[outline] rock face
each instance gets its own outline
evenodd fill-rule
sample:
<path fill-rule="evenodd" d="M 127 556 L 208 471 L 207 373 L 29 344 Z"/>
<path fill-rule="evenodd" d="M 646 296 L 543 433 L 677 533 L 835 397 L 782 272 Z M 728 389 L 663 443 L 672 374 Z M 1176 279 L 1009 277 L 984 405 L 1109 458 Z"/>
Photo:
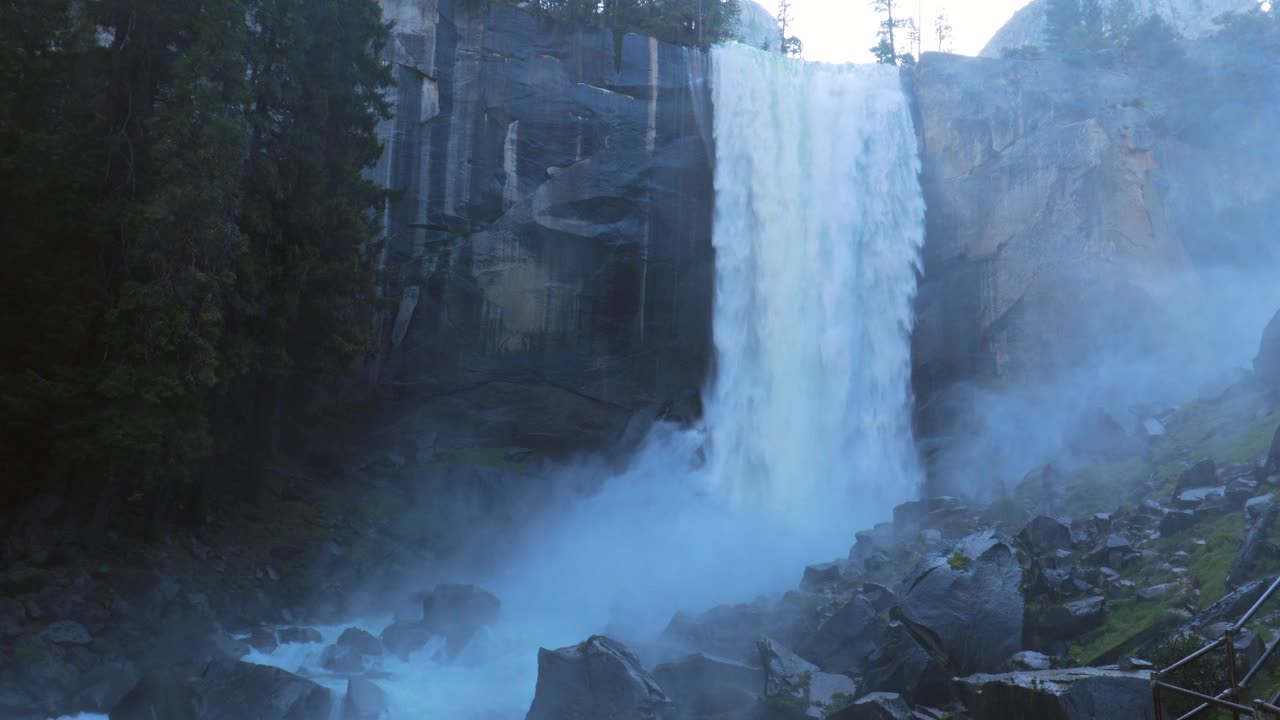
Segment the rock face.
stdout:
<path fill-rule="evenodd" d="M 1254 361 L 1254 370 L 1260 380 L 1271 386 L 1280 387 L 1280 312 L 1277 312 L 1267 326 L 1262 337 L 1258 353 Z"/>
<path fill-rule="evenodd" d="M 1020 647 L 1023 628 L 1024 600 L 1021 592 L 1022 569 L 1016 548 L 1005 538 L 990 530 L 967 537 L 958 543 L 948 555 L 936 555 L 926 559 L 906 583 L 900 609 L 903 623 L 923 646 L 946 658 L 948 668 L 958 674 L 999 669 Z"/>
<path fill-rule="evenodd" d="M 534 700 L 525 720 L 663 720 L 673 717 L 673 703 L 652 678 L 645 673 L 636 657 L 622 644 L 603 636 L 593 636 L 581 644 L 553 651 L 541 649 L 538 655 L 538 677 Z"/>
<path fill-rule="evenodd" d="M 1132 0 L 1131 4 L 1137 18 L 1159 15 L 1179 34 L 1189 37 L 1199 37 L 1213 32 L 1217 27 L 1214 20 L 1223 13 L 1245 11 L 1257 6 L 1252 0 Z M 1018 12 L 992 39 L 981 53 L 981 57 L 999 57 L 1004 50 L 1020 48 L 1029 45 L 1043 48 L 1046 13 L 1050 0 L 1034 0 Z M 1115 0 L 1107 0 L 1102 5 L 1110 7 Z"/>
<path fill-rule="evenodd" d="M 402 193 L 386 212 L 390 241 L 384 264 L 399 275 L 391 289 L 401 298 L 395 316 L 387 319 L 386 355 L 372 371 L 376 382 L 394 387 L 420 419 L 447 413 L 452 421 L 432 428 L 447 443 L 453 434 L 475 435 L 508 446 L 554 449 L 603 445 L 620 432 L 631 409 L 696 394 L 704 379 L 711 350 L 710 326 L 712 261 L 710 230 L 712 195 L 709 100 L 704 83 L 705 55 L 630 34 L 616 47 L 611 31 L 561 27 L 505 4 L 480 4 L 433 0 L 383 0 L 384 15 L 397 23 L 389 52 L 396 73 L 395 118 L 380 130 L 387 152 L 373 176 Z"/>
<path fill-rule="evenodd" d="M 1000 675 L 976 675 L 956 680 L 957 689 L 973 720 L 1004 720 L 1008 718 L 1035 718 L 1039 720 L 1094 720 L 1102 718 L 1126 718 L 1154 720 L 1154 710 L 1151 698 L 1149 673 L 1086 668 L 1012 673 Z"/>
<path fill-rule="evenodd" d="M 923 155 L 922 181 L 928 209 L 924 280 L 920 288 L 913 352 L 918 396 L 929 397 L 950 378 L 1038 377 L 1055 370 L 1054 363 L 1087 357 L 1095 333 L 1125 328 L 1101 328 L 1097 323 L 1130 322 L 1138 332 L 1155 308 L 1143 283 L 1185 266 L 1186 258 L 1169 225 L 1169 214 L 1156 189 L 1151 137 L 1142 109 L 1113 101 L 1133 95 L 1132 81 L 1127 75 L 1051 62 L 1000 61 L 925 54 L 914 77 Z M 1118 304 L 1127 307 L 1124 314 L 1094 315 L 1089 308 Z M 1051 326 L 1039 319 L 1055 317 Z"/>
<path fill-rule="evenodd" d="M 1280 181 L 1266 169 L 1280 163 L 1280 153 L 1256 119 L 1279 112 L 1280 68 L 1261 60 L 1274 50 L 1212 36 L 1184 45 L 1185 59 L 1107 67 L 1099 63 L 1066 63 L 1054 59 L 1002 60 L 925 53 L 911 77 L 922 150 L 922 183 L 928 208 L 924 268 L 913 340 L 914 383 L 925 433 L 951 427 L 946 391 L 959 381 L 1044 381 L 1099 357 L 1103 349 L 1118 356 L 1146 356 L 1203 327 L 1190 317 L 1208 307 L 1255 308 L 1270 298 L 1270 291 L 1251 294 L 1249 303 L 1223 300 L 1222 286 L 1264 287 L 1261 269 L 1275 267 L 1280 254 L 1274 244 L 1260 241 L 1280 219 Z"/>

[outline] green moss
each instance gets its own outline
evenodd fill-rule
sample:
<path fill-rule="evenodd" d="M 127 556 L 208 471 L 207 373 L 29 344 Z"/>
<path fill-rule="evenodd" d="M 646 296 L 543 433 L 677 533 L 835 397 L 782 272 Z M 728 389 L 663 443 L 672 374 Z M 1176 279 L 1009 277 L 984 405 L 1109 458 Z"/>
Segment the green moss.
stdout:
<path fill-rule="evenodd" d="M 854 696 L 844 693 L 837 693 L 832 695 L 829 702 L 824 706 L 828 714 L 834 713 L 851 706 L 855 700 Z"/>
<path fill-rule="evenodd" d="M 963 572 L 968 570 L 972 561 L 971 558 L 957 550 L 946 560 L 952 569 Z"/>
<path fill-rule="evenodd" d="M 1081 665 L 1091 665 L 1108 660 L 1123 650 L 1146 641 L 1152 634 L 1171 626 L 1182 620 L 1182 616 L 1169 610 L 1167 602 L 1159 598 L 1152 601 L 1144 601 L 1138 598 L 1126 598 L 1111 602 L 1103 627 L 1085 636 L 1085 642 L 1074 644 L 1069 647 L 1068 655 Z"/>

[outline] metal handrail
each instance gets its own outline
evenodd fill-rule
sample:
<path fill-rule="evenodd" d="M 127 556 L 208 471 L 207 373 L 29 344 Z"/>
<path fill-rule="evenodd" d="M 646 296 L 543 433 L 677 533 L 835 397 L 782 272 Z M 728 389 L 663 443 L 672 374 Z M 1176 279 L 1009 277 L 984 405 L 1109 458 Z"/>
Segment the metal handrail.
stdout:
<path fill-rule="evenodd" d="M 1190 720 L 1211 707 L 1218 707 L 1230 710 L 1234 720 L 1239 720 L 1242 716 L 1257 717 L 1264 714 L 1280 717 L 1280 689 L 1267 701 L 1254 699 L 1251 707 L 1239 703 L 1239 696 L 1280 647 L 1280 637 L 1273 640 L 1241 680 L 1237 681 L 1235 637 L 1261 608 L 1280 588 L 1280 577 L 1277 577 L 1240 619 L 1224 631 L 1223 635 L 1178 661 L 1161 670 L 1154 670 L 1151 675 L 1152 696 L 1157 720 L 1164 718 L 1161 689 L 1202 700 L 1201 704 L 1181 716 L 1176 720 Z M 1228 688 L 1220 692 L 1214 697 L 1166 682 L 1162 677 L 1199 659 L 1220 647 L 1225 647 L 1227 658 Z"/>

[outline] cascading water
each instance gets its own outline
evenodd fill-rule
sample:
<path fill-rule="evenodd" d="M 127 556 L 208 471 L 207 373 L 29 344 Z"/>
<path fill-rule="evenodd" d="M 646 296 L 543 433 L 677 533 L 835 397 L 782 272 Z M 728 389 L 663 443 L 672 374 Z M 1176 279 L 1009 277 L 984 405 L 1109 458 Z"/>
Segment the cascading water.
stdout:
<path fill-rule="evenodd" d="M 895 67 L 806 63 L 736 45 L 714 50 L 713 75 L 717 169 L 714 238 L 717 262 L 715 324 L 718 373 L 707 415 L 713 458 L 711 481 L 734 501 L 765 503 L 794 518 L 829 509 L 844 515 L 844 532 L 852 521 L 869 519 L 913 493 L 917 472 L 909 418 L 910 332 L 925 208 L 918 180 L 919 160 L 910 110 Z"/>
<path fill-rule="evenodd" d="M 817 65 L 732 45 L 712 51 L 717 165 L 714 243 L 717 255 L 715 322 L 717 377 L 707 396 L 705 428 L 688 432 L 657 428 L 628 467 L 589 499 L 572 498 L 537 522 L 507 552 L 506 569 L 487 577 L 466 577 L 465 569 L 448 579 L 479 582 L 503 599 L 503 619 L 450 663 L 435 663 L 427 649 L 402 663 L 388 659 L 382 669 L 392 720 L 445 717 L 461 720 L 519 720 L 534 696 L 537 648 L 569 646 L 602 631 L 641 646 L 653 640 L 676 610 L 694 611 L 794 587 L 804 565 L 845 554 L 854 531 L 883 515 L 918 484 L 909 421 L 909 330 L 923 220 L 916 145 L 907 102 L 893 68 Z M 248 659 L 304 672 L 342 694 L 346 681 L 316 668 L 320 646 L 296 647 Z M 361 625 L 376 631 L 388 621 L 367 618 Z M 342 629 L 323 628 L 330 639 Z"/>

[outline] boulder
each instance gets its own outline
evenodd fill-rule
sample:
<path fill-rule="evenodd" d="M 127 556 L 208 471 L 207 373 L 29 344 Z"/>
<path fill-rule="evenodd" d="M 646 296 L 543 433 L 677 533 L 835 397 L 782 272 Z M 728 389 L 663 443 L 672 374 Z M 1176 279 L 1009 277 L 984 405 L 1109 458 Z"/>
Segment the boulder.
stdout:
<path fill-rule="evenodd" d="M 913 720 L 913 715 L 910 708 L 900 695 L 894 693 L 874 692 L 860 698 L 851 705 L 832 714 L 827 716 L 827 720 Z"/>
<path fill-rule="evenodd" d="M 1280 387 L 1280 312 L 1276 313 L 1268 324 L 1263 333 L 1258 353 L 1254 361 L 1254 370 L 1259 380 L 1272 387 Z"/>
<path fill-rule="evenodd" d="M 1211 459 L 1206 458 L 1199 461 L 1181 473 L 1175 487 L 1175 494 L 1187 489 L 1211 486 L 1217 484 L 1217 468 L 1215 462 Z"/>
<path fill-rule="evenodd" d="M 381 688 L 370 680 L 363 678 L 351 678 L 348 682 L 347 690 L 343 705 L 343 713 L 342 720 L 381 720 L 387 709 L 385 695 Z"/>
<path fill-rule="evenodd" d="M 659 642 L 675 652 L 702 652 L 747 663 L 758 662 L 757 640 L 762 637 L 771 637 L 787 646 L 799 646 L 803 638 L 811 635 L 820 619 L 819 609 L 827 600 L 822 596 L 792 590 L 778 599 L 762 597 L 751 603 L 717 606 L 696 617 L 677 612 L 662 634 Z"/>
<path fill-rule="evenodd" d="M 806 566 L 801 582 L 801 589 L 812 591 L 839 582 L 842 576 L 840 563 L 831 562 L 817 565 Z"/>
<path fill-rule="evenodd" d="M 69 620 L 53 622 L 40 632 L 39 637 L 46 642 L 65 645 L 89 645 L 92 641 L 92 637 L 87 629 L 80 623 Z"/>
<path fill-rule="evenodd" d="M 1214 487 L 1196 487 L 1181 491 L 1174 497 L 1174 504 L 1182 508 L 1202 509 L 1224 499 L 1226 490 L 1225 486 L 1218 486 Z"/>
<path fill-rule="evenodd" d="M 1048 656 L 1042 653 L 1034 651 L 1022 651 L 1012 656 L 1009 663 L 1015 670 L 1028 671 L 1038 671 L 1051 669 L 1053 665 L 1052 659 Z"/>
<path fill-rule="evenodd" d="M 539 649 L 538 658 L 538 675 L 534 699 L 525 720 L 664 720 L 675 717 L 673 702 L 650 676 L 645 673 L 635 655 L 622 644 L 603 636 L 593 636 L 581 644 L 556 650 Z"/>
<path fill-rule="evenodd" d="M 1258 515 L 1251 523 L 1248 531 L 1235 556 L 1227 576 L 1227 586 L 1233 588 L 1248 580 L 1261 560 L 1274 557 L 1276 553 L 1274 546 L 1266 538 L 1280 508 L 1274 504 L 1268 503 L 1260 510 Z"/>
<path fill-rule="evenodd" d="M 681 717 L 689 716 L 698 717 L 722 715 L 744 717 L 755 703 L 764 683 L 764 674 L 762 668 L 701 653 L 694 653 L 678 660 L 661 664 L 654 668 L 652 677 L 680 709 Z"/>
<path fill-rule="evenodd" d="M 860 593 L 840 607 L 799 647 L 804 656 L 812 660 L 826 672 L 845 673 L 861 669 L 874 648 L 882 629 L 882 624 L 878 620 L 878 612 L 869 599 Z"/>
<path fill-rule="evenodd" d="M 1159 527 L 1159 531 L 1162 536 L 1167 536 L 1172 535 L 1192 527 L 1195 523 L 1195 515 L 1191 511 L 1181 510 L 1170 510 L 1162 516 Z"/>
<path fill-rule="evenodd" d="M 430 630 L 420 621 L 398 620 L 383 630 L 379 637 L 387 651 L 403 660 L 407 660 L 410 654 L 424 648 L 433 636 Z"/>
<path fill-rule="evenodd" d="M 807 696 L 807 687 L 810 676 L 820 671 L 818 667 L 797 655 L 789 649 L 774 640 L 766 638 L 757 642 L 761 665 L 764 669 L 764 693 L 767 698 L 781 694 L 787 694 Z"/>
<path fill-rule="evenodd" d="M 1155 720 L 1150 687 L 1150 673 L 1143 671 L 1125 671 L 1094 668 L 1005 673 L 996 675 L 979 674 L 957 679 L 955 683 L 956 689 L 973 720 L 1009 720 L 1013 718 L 1034 718 L 1038 720 L 1097 720 L 1112 718 L 1130 720 Z"/>
<path fill-rule="evenodd" d="M 1035 555 L 1046 555 L 1058 550 L 1070 550 L 1073 544 L 1071 530 L 1066 526 L 1051 517 L 1041 515 L 1031 520 L 1017 536 L 1026 548 Z"/>
<path fill-rule="evenodd" d="M 480 628 L 491 625 L 499 619 L 501 604 L 496 596 L 474 585 L 443 584 L 438 586 L 423 598 L 423 627 L 433 635 L 438 635 L 446 638 L 446 651 L 451 656 L 457 656 Z"/>
<path fill-rule="evenodd" d="M 374 660 L 383 654 L 382 645 L 378 638 L 363 630 L 353 627 L 345 630 L 336 642 L 324 650 L 320 658 L 320 665 L 329 670 L 342 673 L 358 673 L 368 669 Z"/>
<path fill-rule="evenodd" d="M 245 720 L 313 720 L 330 717 L 331 699 L 329 690 L 315 683 L 277 668 L 247 663 L 238 660 L 220 659 L 211 662 L 199 676 L 189 677 L 172 670 L 148 673 L 110 712 L 110 720 Z"/>
<path fill-rule="evenodd" d="M 907 580 L 900 607 L 901 620 L 922 645 L 943 656 L 952 672 L 965 674 L 981 670 L 998 670 L 1013 653 L 1019 651 L 1023 628 L 1024 601 L 1021 588 L 1023 571 L 1017 550 L 1009 539 L 991 530 L 969 536 L 957 543 L 950 554 L 927 557 Z"/>
<path fill-rule="evenodd" d="M 900 694 L 912 704 L 946 704 L 950 699 L 949 680 L 951 676 L 899 621 L 890 623 L 883 631 L 861 677 L 860 687 L 870 691 L 894 692 Z"/>
<path fill-rule="evenodd" d="M 850 678 L 844 675 L 824 672 L 779 643 L 767 638 L 758 643 L 761 663 L 764 669 L 764 695 L 766 700 L 785 699 L 784 706 L 821 708 L 830 703 L 838 694 L 851 698 L 857 694 L 857 684 Z"/>
<path fill-rule="evenodd" d="M 131 690 L 109 710 L 109 720 L 197 720 L 196 694 L 187 677 L 174 669 L 162 669 L 146 673 Z"/>

